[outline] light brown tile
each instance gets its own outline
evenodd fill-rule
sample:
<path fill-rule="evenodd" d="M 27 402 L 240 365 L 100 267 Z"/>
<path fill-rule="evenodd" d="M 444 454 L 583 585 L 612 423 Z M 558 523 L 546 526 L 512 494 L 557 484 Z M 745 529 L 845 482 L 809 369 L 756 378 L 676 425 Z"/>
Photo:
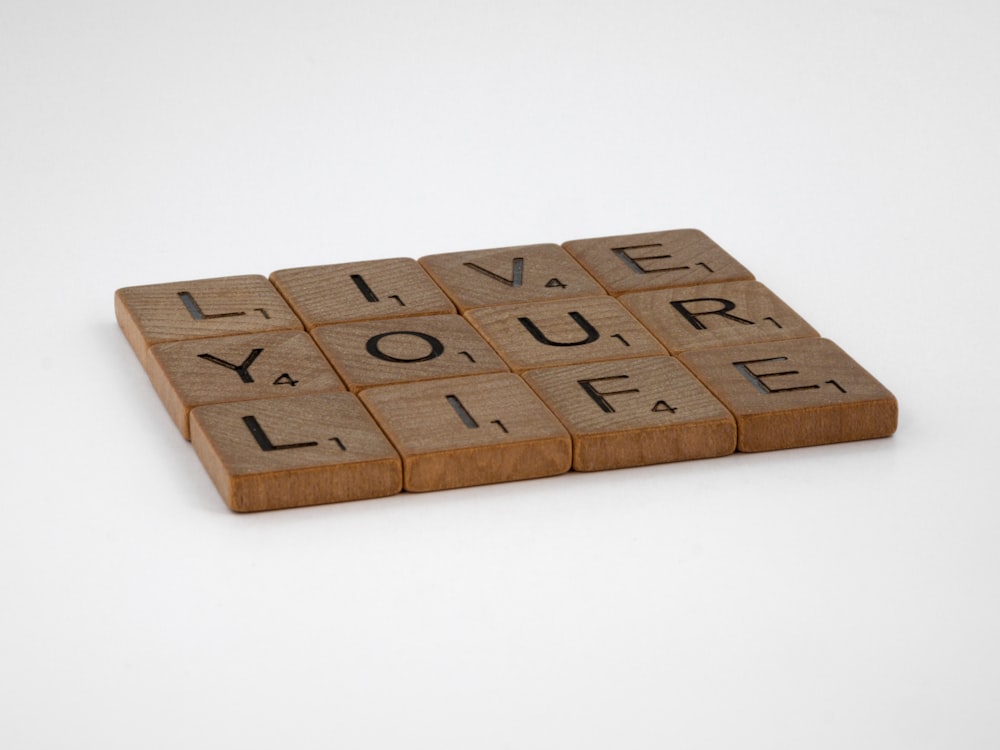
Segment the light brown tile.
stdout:
<path fill-rule="evenodd" d="M 309 329 L 322 325 L 351 321 L 455 312 L 455 308 L 447 296 L 430 278 L 416 260 L 408 258 L 387 259 L 277 270 L 270 275 L 270 279 Z"/>
<path fill-rule="evenodd" d="M 887 389 L 831 341 L 824 339 L 800 339 L 738 347 L 686 352 L 678 356 L 736 417 L 738 430 L 738 450 L 748 452 L 774 450 L 889 436 L 895 431 L 897 423 L 897 401 Z"/>
<path fill-rule="evenodd" d="M 397 453 L 353 393 L 332 393 L 201 406 L 191 412 L 191 440 L 196 451 L 227 505 L 235 511 L 258 511 L 388 496 L 401 491 L 401 463 Z"/>
<path fill-rule="evenodd" d="M 665 348 L 613 297 L 600 296 L 561 301 L 537 302 L 475 309 L 465 313 L 467 319 L 499 353 L 515 372 L 544 367 L 594 361 L 666 354 Z"/>
<path fill-rule="evenodd" d="M 537 244 L 533 245 L 438 254 L 422 257 L 419 262 L 445 291 L 461 311 L 484 306 L 542 300 L 561 299 L 604 294 L 604 289 L 564 250 L 557 244 Z"/>
<path fill-rule="evenodd" d="M 403 458 L 405 489 L 412 491 L 427 491 L 551 476 L 569 471 L 571 463 L 571 440 L 564 427 L 521 379 L 513 374 L 491 374 L 372 388 L 361 392 L 360 397 L 389 437 Z"/>
<path fill-rule="evenodd" d="M 331 391 L 345 391 L 345 386 L 308 334 L 303 331 L 280 331 L 165 343 L 150 348 L 149 378 L 174 421 L 186 439 L 190 437 L 188 418 L 192 408 L 207 404 L 289 396 Z"/>
<path fill-rule="evenodd" d="M 736 424 L 731 414 L 680 362 L 670 357 L 649 357 L 535 370 L 524 373 L 523 377 L 566 426 L 573 440 L 573 469 L 580 471 L 595 471 L 728 455 L 736 449 Z"/>
<path fill-rule="evenodd" d="M 563 243 L 563 247 L 611 293 L 617 295 L 625 292 L 737 280 L 752 280 L 754 275 L 702 232 L 693 228 L 666 231 L 576 240 Z"/>
<path fill-rule="evenodd" d="M 673 353 L 690 350 L 819 336 L 809 324 L 764 285 L 755 281 L 743 281 L 656 290 L 621 295 L 618 299 L 628 309 Z"/>

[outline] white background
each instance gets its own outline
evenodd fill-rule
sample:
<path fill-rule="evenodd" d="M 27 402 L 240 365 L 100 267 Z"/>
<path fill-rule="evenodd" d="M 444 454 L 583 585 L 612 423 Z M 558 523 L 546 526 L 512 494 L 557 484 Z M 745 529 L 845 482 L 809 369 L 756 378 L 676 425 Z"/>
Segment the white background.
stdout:
<path fill-rule="evenodd" d="M 1000 202 L 1000 5 L 992 1 L 770 2 L 89 2 L 0 1 L 0 189 L 2 441 L 0 445 L 0 747 L 28 748 L 994 748 L 1000 745 L 1000 495 L 996 483 L 998 206 Z M 902 409 L 897 435 L 881 440 L 243 516 L 231 514 L 167 416 L 113 319 L 113 291 L 120 286 L 269 271 L 287 267 L 532 243 L 698 226 L 895 392 Z"/>

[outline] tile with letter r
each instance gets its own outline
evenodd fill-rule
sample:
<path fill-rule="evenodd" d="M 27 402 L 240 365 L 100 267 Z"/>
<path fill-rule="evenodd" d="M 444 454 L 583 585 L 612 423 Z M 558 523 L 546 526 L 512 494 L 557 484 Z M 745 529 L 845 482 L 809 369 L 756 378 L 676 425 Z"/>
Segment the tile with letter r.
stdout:
<path fill-rule="evenodd" d="M 308 333 L 300 330 L 271 332 L 172 342 L 151 347 L 148 370 L 150 379 L 171 417 L 184 436 L 189 439 L 189 413 L 194 407 L 214 403 L 280 397 L 330 391 L 343 391 L 347 389 Z"/>
<path fill-rule="evenodd" d="M 747 452 L 775 450 L 889 436 L 896 430 L 898 409 L 896 399 L 887 389 L 835 344 L 827 339 L 811 338 L 681 353 L 678 357 L 736 417 L 738 432 L 737 450 Z"/>
<path fill-rule="evenodd" d="M 421 257 L 419 262 L 462 311 L 485 306 L 537 300 L 560 299 L 605 294 L 604 289 L 562 248 L 554 243 L 438 254 Z"/>
<path fill-rule="evenodd" d="M 311 333 L 322 350 L 353 392 L 371 386 L 457 376 L 510 371 L 503 360 L 464 318 L 456 314 L 397 318 L 322 326 L 313 329 Z"/>
<path fill-rule="evenodd" d="M 736 424 L 730 412 L 677 360 L 671 357 L 647 357 L 550 368 L 523 373 L 524 378 L 569 430 L 573 443 L 573 470 L 595 471 L 728 455 L 736 449 Z"/>
<path fill-rule="evenodd" d="M 514 372 L 583 362 L 667 354 L 666 349 L 613 297 L 604 295 L 577 299 L 537 302 L 481 308 L 463 314 L 504 359 Z"/>
<path fill-rule="evenodd" d="M 408 258 L 386 259 L 277 270 L 270 275 L 270 279 L 304 323 L 307 330 L 321 325 L 350 321 L 456 312 L 454 306 L 445 294 L 430 278 L 416 260 Z"/>
<path fill-rule="evenodd" d="M 120 327 L 143 365 L 147 365 L 148 351 L 151 346 L 171 341 L 279 330 L 303 330 L 301 322 L 266 278 L 259 275 L 247 275 L 119 288 L 115 294 L 115 312 Z"/>
<path fill-rule="evenodd" d="M 633 291 L 736 280 L 753 280 L 753 274 L 701 231 L 693 229 L 675 230 L 576 240 L 563 243 L 564 248 L 613 295 Z"/>
<path fill-rule="evenodd" d="M 405 489 L 411 491 L 429 491 L 550 476 L 567 472 L 571 465 L 571 439 L 565 428 L 521 378 L 508 372 L 376 387 L 362 391 L 359 395 L 402 456 Z"/>
<path fill-rule="evenodd" d="M 618 299 L 638 319 L 673 353 L 690 350 L 808 337 L 819 337 L 817 331 L 763 284 L 755 281 L 740 281 L 647 291 L 621 295 Z"/>
<path fill-rule="evenodd" d="M 259 511 L 389 496 L 402 490 L 401 459 L 354 394 L 340 392 L 208 405 L 195 408 L 191 414 L 191 443 L 227 505 L 236 512 Z"/>

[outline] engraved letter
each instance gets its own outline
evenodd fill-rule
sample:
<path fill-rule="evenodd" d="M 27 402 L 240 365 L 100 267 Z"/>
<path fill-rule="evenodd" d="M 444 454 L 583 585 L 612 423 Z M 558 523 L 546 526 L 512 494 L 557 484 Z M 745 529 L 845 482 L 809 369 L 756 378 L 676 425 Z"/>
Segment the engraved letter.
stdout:
<path fill-rule="evenodd" d="M 736 304 L 731 301 L 719 298 L 697 298 L 681 301 L 671 301 L 670 304 L 697 330 L 704 330 L 708 327 L 698 318 L 704 315 L 717 315 L 743 325 L 754 325 L 754 322 L 728 313 L 735 308 Z M 714 310 L 707 310 L 700 312 L 692 312 L 685 307 L 689 304 L 700 302 L 717 302 L 721 304 L 721 308 Z"/>
<path fill-rule="evenodd" d="M 444 346 L 437 338 L 425 333 L 413 331 L 390 331 L 371 337 L 366 344 L 366 349 L 369 354 L 384 361 L 400 363 L 408 363 L 429 361 L 442 355 L 444 351 Z M 383 338 L 395 335 L 406 335 L 418 337 L 426 342 L 430 347 L 430 351 L 424 356 L 405 358 L 398 357 L 387 354 L 380 350 L 379 344 Z"/>
<path fill-rule="evenodd" d="M 777 357 L 737 362 L 732 363 L 743 376 L 762 393 L 769 394 L 781 392 L 817 389 L 821 387 L 817 384 L 779 388 L 772 387 L 765 382 L 765 378 L 793 375 L 800 374 L 797 370 L 763 373 L 758 373 L 751 370 L 747 365 L 768 362 L 788 361 L 786 356 Z"/>
<path fill-rule="evenodd" d="M 597 390 L 591 383 L 609 380 L 628 379 L 629 376 L 625 374 L 613 376 L 580 380 L 576 381 L 592 400 L 606 413 L 613 413 L 616 411 L 604 396 L 630 393 L 638 393 L 639 389 L 635 388 L 623 390 L 602 392 Z"/>
<path fill-rule="evenodd" d="M 520 287 L 523 283 L 524 258 L 519 257 L 512 259 L 512 277 L 509 279 L 471 262 L 467 262 L 463 263 L 466 267 L 479 272 L 510 287 Z"/>
<path fill-rule="evenodd" d="M 207 353 L 197 355 L 198 357 L 235 371 L 239 376 L 243 383 L 253 383 L 254 381 L 248 370 L 250 366 L 262 352 L 263 348 L 255 348 L 241 364 L 236 365 Z"/>
<path fill-rule="evenodd" d="M 518 320 L 539 343 L 551 346 L 576 346 L 588 344 L 598 340 L 601 335 L 586 319 L 583 315 L 576 311 L 568 313 L 571 318 L 585 333 L 586 337 L 578 341 L 564 342 L 555 342 L 546 337 L 530 318 L 526 317 L 519 317 Z"/>
<path fill-rule="evenodd" d="M 648 261 L 673 258 L 670 254 L 635 257 L 629 255 L 627 251 L 655 247 L 663 247 L 660 243 L 612 248 L 610 249 L 637 274 L 643 274 L 657 272 L 669 271 L 688 270 L 690 266 L 680 266 L 653 268 L 648 268 L 642 265 L 639 261 Z"/>

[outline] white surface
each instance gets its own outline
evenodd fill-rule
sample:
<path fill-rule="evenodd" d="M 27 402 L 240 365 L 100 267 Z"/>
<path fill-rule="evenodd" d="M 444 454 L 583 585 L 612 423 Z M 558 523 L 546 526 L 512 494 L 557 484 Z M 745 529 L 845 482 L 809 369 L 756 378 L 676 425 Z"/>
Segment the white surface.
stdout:
<path fill-rule="evenodd" d="M 993 2 L 732 2 L 58 3 L 7 1 L 0 5 L 0 247 L 3 253 L 3 513 L 0 517 L 0 746 L 7 748 L 988 748 L 1000 746 L 999 494 L 996 488 L 997 353 L 995 323 L 1000 155 L 1000 6 Z M 823 333 L 840 344 L 898 395 L 902 422 L 893 439 L 246 516 L 228 513 L 191 450 L 170 422 L 112 319 L 115 287 L 342 261 L 501 246 L 689 226 L 703 228 Z"/>

